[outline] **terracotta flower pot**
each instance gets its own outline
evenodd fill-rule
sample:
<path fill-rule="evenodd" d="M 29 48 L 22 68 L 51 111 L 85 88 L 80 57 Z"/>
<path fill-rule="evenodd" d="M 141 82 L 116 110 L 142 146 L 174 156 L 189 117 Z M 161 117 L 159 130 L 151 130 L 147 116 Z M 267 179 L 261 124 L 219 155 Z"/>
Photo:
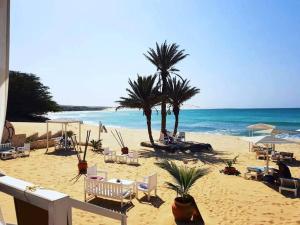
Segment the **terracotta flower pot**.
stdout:
<path fill-rule="evenodd" d="M 82 174 L 86 174 L 87 173 L 87 169 L 88 165 L 86 161 L 80 161 L 78 164 L 79 173 Z"/>
<path fill-rule="evenodd" d="M 172 206 L 172 210 L 174 217 L 176 221 L 191 221 L 192 216 L 194 211 L 194 207 L 191 200 L 185 201 L 184 201 L 182 197 L 176 197 Z"/>
<path fill-rule="evenodd" d="M 123 154 L 128 154 L 129 149 L 127 148 L 129 147 L 125 147 L 121 148 L 122 155 Z"/>
<path fill-rule="evenodd" d="M 233 175 L 237 174 L 236 173 L 236 168 L 234 167 L 225 167 L 224 172 L 224 174 Z"/>

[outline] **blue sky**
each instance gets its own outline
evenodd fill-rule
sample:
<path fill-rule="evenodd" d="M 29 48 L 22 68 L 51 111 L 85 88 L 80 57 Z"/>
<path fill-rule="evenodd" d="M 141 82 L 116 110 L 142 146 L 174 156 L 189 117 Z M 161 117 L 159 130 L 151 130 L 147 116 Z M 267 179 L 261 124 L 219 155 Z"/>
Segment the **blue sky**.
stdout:
<path fill-rule="evenodd" d="M 87 1 L 71 0 L 20 0 L 11 2 L 11 32 L 10 69 L 37 74 L 50 89 L 56 101 L 61 104 L 86 105 L 115 105 L 114 101 L 125 94 L 128 78 L 135 78 L 136 74 L 147 75 L 155 73 L 155 67 L 147 61 L 143 55 L 149 47 L 154 47 L 156 42 L 176 42 L 191 55 L 177 65 L 183 76 L 190 79 L 192 84 L 200 88 L 202 92 L 186 104 L 187 107 L 191 105 L 208 108 L 287 107 L 300 107 L 300 1 L 295 0 L 269 1 L 265 0 L 241 1 L 174 1 L 159 0 L 147 1 L 109 1 L 91 0 Z"/>

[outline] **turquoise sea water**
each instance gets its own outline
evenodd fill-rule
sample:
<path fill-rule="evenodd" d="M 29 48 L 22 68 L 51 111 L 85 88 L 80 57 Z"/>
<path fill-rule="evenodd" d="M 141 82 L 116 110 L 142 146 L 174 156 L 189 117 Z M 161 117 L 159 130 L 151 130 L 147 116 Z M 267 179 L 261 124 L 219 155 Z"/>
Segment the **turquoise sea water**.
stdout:
<path fill-rule="evenodd" d="M 179 129 L 183 131 L 202 132 L 238 135 L 247 135 L 246 126 L 256 123 L 266 123 L 274 125 L 280 129 L 295 130 L 300 129 L 300 108 L 290 109 L 189 109 L 181 110 L 180 114 Z M 132 128 L 146 129 L 146 121 L 142 111 L 81 111 L 79 112 L 69 112 L 51 113 L 47 116 L 52 119 L 63 118 L 70 118 L 83 120 L 85 123 L 96 124 L 100 121 L 107 126 L 123 127 Z M 159 130 L 160 126 L 160 116 L 159 112 L 153 111 L 152 126 L 154 130 Z M 167 126 L 169 130 L 173 130 L 174 119 L 173 115 L 168 115 L 167 120 Z"/>

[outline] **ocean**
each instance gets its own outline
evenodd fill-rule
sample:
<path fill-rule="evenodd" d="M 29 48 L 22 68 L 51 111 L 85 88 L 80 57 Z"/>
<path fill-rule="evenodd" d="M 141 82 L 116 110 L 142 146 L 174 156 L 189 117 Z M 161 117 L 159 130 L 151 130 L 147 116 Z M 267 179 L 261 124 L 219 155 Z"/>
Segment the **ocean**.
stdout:
<path fill-rule="evenodd" d="M 275 109 L 184 109 L 180 111 L 179 126 L 179 131 L 225 134 L 241 136 L 248 135 L 247 126 L 256 123 L 265 123 L 275 125 L 278 129 L 291 130 L 295 130 L 300 129 L 300 108 L 277 108 Z M 49 113 L 47 116 L 51 119 L 67 118 L 70 119 L 78 119 L 83 121 L 88 124 L 98 124 L 100 120 L 106 126 L 146 129 L 146 119 L 142 111 L 130 111 L 125 110 L 115 111 L 106 110 L 104 111 L 89 111 L 69 112 Z M 152 127 L 155 131 L 160 129 L 160 112 L 154 110 L 152 117 Z M 174 118 L 173 114 L 167 115 L 167 126 L 168 130 L 173 130 L 174 122 Z"/>

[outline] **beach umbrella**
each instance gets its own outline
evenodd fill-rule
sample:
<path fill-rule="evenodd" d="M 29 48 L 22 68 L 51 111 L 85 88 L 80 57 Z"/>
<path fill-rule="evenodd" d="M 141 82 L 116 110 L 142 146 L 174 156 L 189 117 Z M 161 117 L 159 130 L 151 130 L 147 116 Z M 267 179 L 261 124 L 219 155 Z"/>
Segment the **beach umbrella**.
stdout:
<path fill-rule="evenodd" d="M 264 137 L 255 143 L 258 144 L 268 144 L 268 145 L 270 144 L 275 146 L 275 144 L 295 144 L 296 142 L 289 140 L 281 138 L 279 138 L 272 136 L 266 136 Z M 269 156 L 270 155 L 266 154 L 267 155 L 266 166 L 266 171 L 268 175 L 269 167 Z"/>
<path fill-rule="evenodd" d="M 249 152 L 251 148 L 251 145 L 255 144 L 259 141 L 265 137 L 267 136 L 250 136 L 248 137 L 240 137 L 240 139 L 245 141 L 249 142 Z"/>
<path fill-rule="evenodd" d="M 253 137 L 241 137 L 241 139 L 250 142 L 248 143 L 258 144 L 262 144 L 271 145 L 275 146 L 275 144 L 299 144 L 297 142 L 281 138 L 278 138 L 274 136 L 255 136 Z M 269 158 L 268 154 L 265 155 L 267 155 L 266 166 L 266 170 L 268 174 L 269 168 Z"/>
<path fill-rule="evenodd" d="M 276 128 L 275 126 L 269 124 L 257 123 L 258 124 L 254 124 L 247 126 L 247 128 L 249 131 L 249 136 L 254 134 L 252 133 L 254 132 L 266 130 L 272 130 Z"/>
<path fill-rule="evenodd" d="M 10 13 L 9 6 L 10 1 L 8 0 L 2 0 L 0 3 L 0 57 L 0 110 L 0 144 L 2 139 L 3 129 L 5 122 L 7 103 L 8 95 L 9 73 L 9 23 Z"/>
<path fill-rule="evenodd" d="M 300 134 L 300 130 L 295 130 L 297 131 L 291 130 L 285 130 L 273 129 L 272 132 L 273 135 L 284 134 L 291 135 L 295 135 Z"/>

